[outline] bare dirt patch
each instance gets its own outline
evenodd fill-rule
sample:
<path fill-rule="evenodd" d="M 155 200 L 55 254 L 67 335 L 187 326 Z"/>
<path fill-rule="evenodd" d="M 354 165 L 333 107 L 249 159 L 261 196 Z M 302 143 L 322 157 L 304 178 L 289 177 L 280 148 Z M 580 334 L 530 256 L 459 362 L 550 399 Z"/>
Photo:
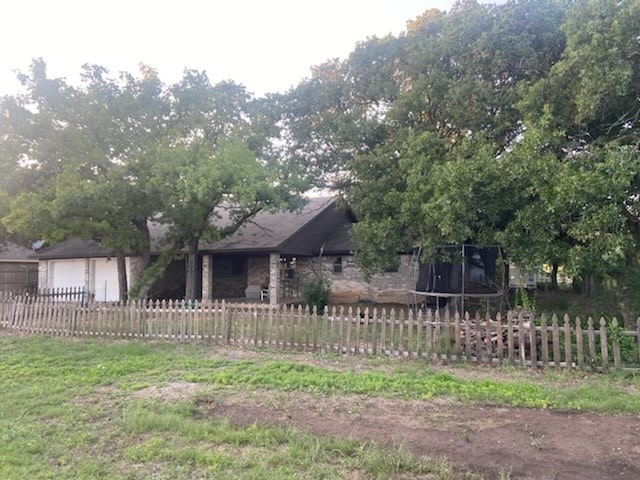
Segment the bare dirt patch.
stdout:
<path fill-rule="evenodd" d="M 132 397 L 141 399 L 154 400 L 163 400 L 173 402 L 182 401 L 192 397 L 196 394 L 197 389 L 199 388 L 198 384 L 190 382 L 172 382 L 159 387 L 155 386 L 146 387 L 133 393 Z"/>
<path fill-rule="evenodd" d="M 351 396 L 316 396 L 307 394 L 258 390 L 252 393 L 235 393 L 207 405 L 209 415 L 224 417 L 239 425 L 260 424 L 295 428 L 316 434 L 346 437 L 389 445 L 401 444 L 417 455 L 447 458 L 455 464 L 475 469 L 495 478 L 502 472 L 509 472 L 512 479 L 539 480 L 551 479 L 574 480 L 594 480 L 611 479 L 636 480 L 640 478 L 640 416 L 624 415 L 618 416 L 490 406 L 464 405 L 443 400 L 409 401 Z"/>
<path fill-rule="evenodd" d="M 422 401 L 376 398 L 361 396 L 325 396 L 257 389 L 253 391 L 216 391 L 210 401 L 195 400 L 203 416 L 225 417 L 237 425 L 258 424 L 294 428 L 315 434 L 346 437 L 388 445 L 402 445 L 414 454 L 447 459 L 457 465 L 475 469 L 493 479 L 506 472 L 515 480 L 604 480 L 609 479 L 640 480 L 640 415 L 615 415 L 465 404 L 439 398 Z M 366 371 L 382 369 L 389 372 L 402 364 L 402 360 L 381 365 L 375 360 L 358 357 L 320 357 L 313 355 L 266 352 L 223 348 L 211 353 L 213 357 L 239 361 L 264 359 L 290 361 L 340 370 Z M 196 397 L 199 386 L 185 381 L 141 390 L 134 395 L 144 398 L 178 401 Z M 435 370 L 461 377 L 512 380 L 519 372 L 505 372 L 491 368 L 455 368 L 444 366 L 429 366 Z M 528 380 L 544 383 L 546 375 L 543 371 L 531 378 L 529 371 Z"/>

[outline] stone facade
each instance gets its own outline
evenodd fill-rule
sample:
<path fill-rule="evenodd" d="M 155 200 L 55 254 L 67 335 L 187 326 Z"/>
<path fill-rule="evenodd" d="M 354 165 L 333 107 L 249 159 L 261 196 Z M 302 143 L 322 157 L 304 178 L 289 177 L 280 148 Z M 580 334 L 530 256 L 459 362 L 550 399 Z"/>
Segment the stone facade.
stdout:
<path fill-rule="evenodd" d="M 280 294 L 280 257 L 278 253 L 271 253 L 269 256 L 269 303 L 272 305 L 277 305 Z"/>
<path fill-rule="evenodd" d="M 331 282 L 330 304 L 352 304 L 362 302 L 409 304 L 413 302 L 413 295 L 407 293 L 415 289 L 415 275 L 410 269 L 411 255 L 401 255 L 399 259 L 399 266 L 398 271 L 375 275 L 367 282 L 361 270 L 354 264 L 352 256 L 325 256 L 321 258 L 297 258 L 296 274 L 302 281 L 305 277 L 315 274 L 321 274 Z"/>
<path fill-rule="evenodd" d="M 202 256 L 202 300 L 211 300 L 213 292 L 213 258 L 211 254 L 206 254 Z"/>
<path fill-rule="evenodd" d="M 50 262 L 46 261 L 39 261 L 38 266 L 38 288 L 49 288 L 49 271 L 48 267 Z"/>
<path fill-rule="evenodd" d="M 248 262 L 247 281 L 248 285 L 266 286 L 269 282 L 269 259 L 266 255 L 262 257 L 249 257 Z"/>

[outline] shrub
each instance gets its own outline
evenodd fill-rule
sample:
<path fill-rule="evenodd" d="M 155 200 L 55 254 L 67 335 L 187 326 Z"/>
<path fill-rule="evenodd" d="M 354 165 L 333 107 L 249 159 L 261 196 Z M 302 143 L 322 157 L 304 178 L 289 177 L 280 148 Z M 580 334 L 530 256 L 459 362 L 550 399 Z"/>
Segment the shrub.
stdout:
<path fill-rule="evenodd" d="M 316 307 L 318 312 L 322 312 L 328 303 L 328 301 L 330 290 L 330 282 L 322 276 L 314 276 L 304 280 L 301 284 L 301 291 L 302 297 L 306 304 L 311 308 Z"/>

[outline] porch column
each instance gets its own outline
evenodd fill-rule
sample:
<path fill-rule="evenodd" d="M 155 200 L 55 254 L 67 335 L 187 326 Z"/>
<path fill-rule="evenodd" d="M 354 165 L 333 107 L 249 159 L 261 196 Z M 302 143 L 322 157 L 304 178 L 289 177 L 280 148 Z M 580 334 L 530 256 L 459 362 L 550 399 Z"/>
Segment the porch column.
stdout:
<path fill-rule="evenodd" d="M 270 253 L 269 258 L 269 301 L 270 305 L 277 305 L 280 293 L 280 258 L 279 253 Z"/>
<path fill-rule="evenodd" d="M 213 254 L 204 254 L 202 257 L 202 300 L 207 301 L 211 300 L 213 295 Z"/>
<path fill-rule="evenodd" d="M 38 290 L 46 289 L 50 287 L 49 270 L 49 260 L 39 260 L 38 265 Z"/>

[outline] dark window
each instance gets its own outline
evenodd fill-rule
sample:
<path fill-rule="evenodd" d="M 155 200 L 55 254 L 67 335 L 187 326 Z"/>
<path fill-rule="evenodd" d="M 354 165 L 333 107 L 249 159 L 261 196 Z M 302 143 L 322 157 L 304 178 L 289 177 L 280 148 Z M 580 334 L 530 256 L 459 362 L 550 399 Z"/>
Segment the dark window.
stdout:
<path fill-rule="evenodd" d="M 396 259 L 393 264 L 387 266 L 385 270 L 385 272 L 390 273 L 394 273 L 399 271 L 400 262 L 399 259 Z"/>
<path fill-rule="evenodd" d="M 333 262 L 333 273 L 337 274 L 341 274 L 343 271 L 343 266 L 342 257 L 336 257 Z"/>
<path fill-rule="evenodd" d="M 214 269 L 218 275 L 223 277 L 245 275 L 245 257 L 236 256 L 231 257 L 221 258 L 218 260 L 214 260 Z"/>
<path fill-rule="evenodd" d="M 245 258 L 241 257 L 234 257 L 232 261 L 232 274 L 235 275 L 243 275 L 245 272 Z"/>

